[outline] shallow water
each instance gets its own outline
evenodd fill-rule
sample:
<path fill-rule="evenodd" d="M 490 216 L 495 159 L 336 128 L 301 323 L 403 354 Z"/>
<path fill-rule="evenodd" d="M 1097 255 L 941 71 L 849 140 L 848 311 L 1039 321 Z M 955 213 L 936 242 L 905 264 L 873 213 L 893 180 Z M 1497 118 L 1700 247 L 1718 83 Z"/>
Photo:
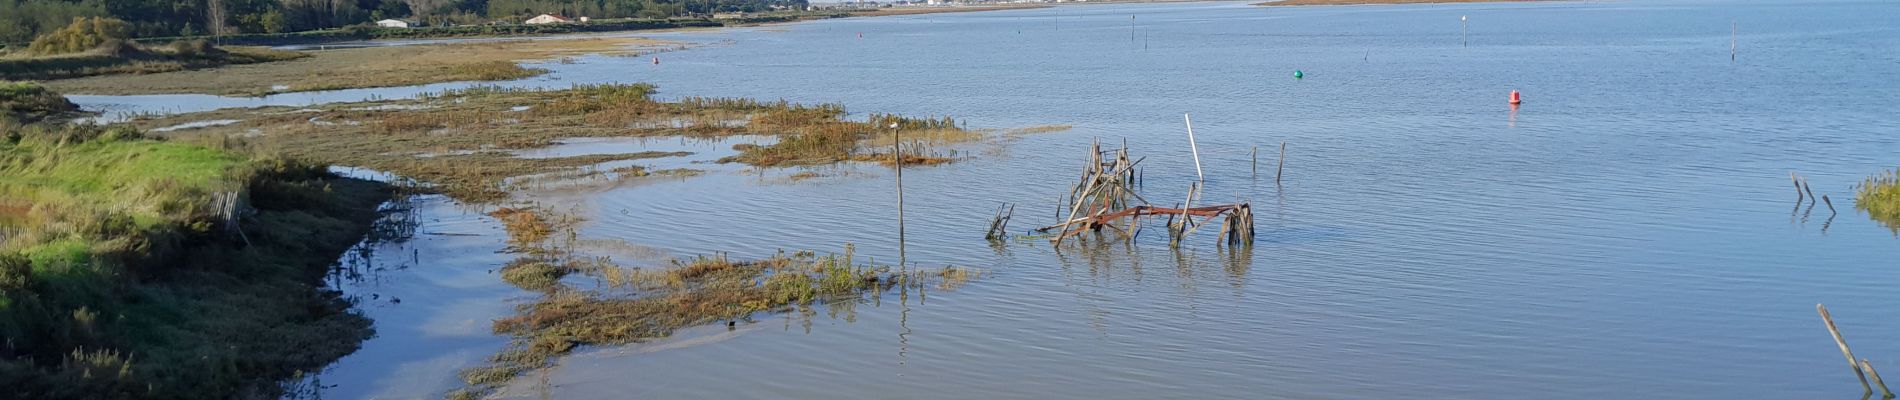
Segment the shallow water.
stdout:
<path fill-rule="evenodd" d="M 955 116 L 983 129 L 1071 123 L 1071 131 L 1024 136 L 959 163 L 904 173 L 909 263 L 978 267 L 990 273 L 954 292 L 931 292 L 802 314 L 767 316 L 734 332 L 705 327 L 653 344 L 584 350 L 545 377 L 526 378 L 509 393 L 521 396 L 687 398 L 1356 398 L 1397 395 L 1426 398 L 1857 398 L 1860 390 L 1812 308 L 1827 302 L 1858 355 L 1884 366 L 1900 360 L 1900 321 L 1882 317 L 1896 311 L 1900 239 L 1851 208 L 1852 184 L 1895 163 L 1899 151 L 1900 2 L 1659 1 L 1262 8 L 1236 3 L 1121 5 L 835 20 L 669 37 L 718 44 L 665 54 L 660 65 L 620 58 L 587 57 L 529 85 L 614 81 L 656 82 L 667 96 L 744 96 L 847 104 L 853 111 Z M 735 172 L 544 195 L 540 200 L 573 204 L 589 217 L 580 234 L 691 254 L 769 255 L 780 249 L 839 250 L 845 242 L 885 263 L 898 260 L 893 185 L 886 169 L 862 166 L 825 178 L 791 181 Z M 1210 202 L 1252 201 L 1261 237 L 1251 249 L 1221 250 L 1209 232 L 1172 251 L 1162 232 L 1145 232 L 1133 247 L 1117 241 L 1053 248 L 1042 240 L 985 243 L 981 234 L 999 203 L 1019 204 L 1014 230 L 1053 222 L 1057 199 L 1079 172 L 1090 139 L 1127 144 L 1145 160 L 1146 197 L 1176 202 L 1195 175 L 1180 114 L 1192 112 Z M 390 328 L 323 377 L 330 397 L 403 397 L 453 388 L 453 369 L 501 345 L 478 328 L 446 337 L 438 350 L 407 348 L 420 333 Z M 403 314 L 369 308 L 380 326 L 449 327 L 505 312 L 509 297 L 527 296 L 480 272 L 506 259 L 425 242 L 471 259 L 424 258 L 404 279 L 488 285 L 471 294 L 444 283 L 418 290 L 454 298 L 403 300 Z M 1796 205 L 1788 172 L 1797 170 L 1838 207 Z M 1280 142 L 1288 143 L 1283 185 L 1273 183 Z M 1526 104 L 1514 111 L 1504 98 L 1522 89 Z M 1460 34 L 1460 16 L 1469 16 L 1468 48 Z M 1248 151 L 1260 151 L 1257 177 Z M 1738 51 L 1730 59 L 1731 22 Z"/>
<path fill-rule="evenodd" d="M 614 348 L 575 357 L 547 379 L 557 397 L 736 398 L 1261 398 L 1359 398 L 1392 394 L 1429 398 L 1788 398 L 1860 394 L 1812 308 L 1829 303 L 1862 358 L 1900 360 L 1900 322 L 1885 318 L 1900 301 L 1890 267 L 1900 248 L 1892 233 L 1850 210 L 1851 184 L 1897 162 L 1900 94 L 1900 61 L 1900 7 L 1893 3 L 1614 2 L 1260 9 L 1232 3 L 1071 7 L 1043 10 L 830 21 L 728 35 L 736 44 L 673 53 L 663 65 L 569 71 L 569 80 L 630 69 L 668 93 L 839 101 L 860 112 L 954 115 L 982 128 L 1073 123 L 1071 131 L 1024 138 L 999 155 L 905 174 L 909 262 L 986 267 L 993 275 L 921 303 L 856 306 L 853 319 L 818 316 L 809 331 L 792 315 L 713 344 L 626 355 Z M 585 235 L 613 237 L 688 253 L 723 251 L 758 257 L 781 248 L 834 250 L 845 241 L 882 260 L 896 260 L 892 182 L 881 174 L 799 184 L 750 185 L 745 177 L 723 176 L 604 194 Z M 1058 251 L 1033 240 L 992 247 L 979 236 L 998 203 L 1019 203 L 1018 227 L 1052 222 L 1056 199 L 1079 171 L 1088 139 L 1126 140 L 1145 161 L 1149 198 L 1178 199 L 1194 172 L 1179 114 L 1192 112 L 1212 202 L 1248 199 L 1257 204 L 1261 241 L 1249 251 L 1222 253 L 1207 234 L 1175 253 L 1152 231 L 1137 245 Z M 1844 212 L 1791 215 L 1790 170 L 1802 172 Z M 1270 165 L 1281 141 L 1289 142 L 1284 187 L 1253 177 L 1249 150 L 1258 145 Z M 1470 48 L 1459 45 L 1459 15 L 1470 16 Z M 1528 102 L 1514 113 L 1504 99 L 1515 88 Z M 1728 59 L 1730 21 L 1737 27 L 1737 58 Z"/>

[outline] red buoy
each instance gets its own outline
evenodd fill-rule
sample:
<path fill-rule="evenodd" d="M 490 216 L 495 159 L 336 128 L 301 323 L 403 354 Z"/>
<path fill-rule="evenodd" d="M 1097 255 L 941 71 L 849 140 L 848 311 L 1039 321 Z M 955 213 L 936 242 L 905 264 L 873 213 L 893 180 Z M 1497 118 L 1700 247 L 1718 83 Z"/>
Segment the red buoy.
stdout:
<path fill-rule="evenodd" d="M 1509 97 L 1509 104 L 1516 105 L 1521 103 L 1521 97 L 1519 91 L 1515 90 L 1512 90 Z"/>

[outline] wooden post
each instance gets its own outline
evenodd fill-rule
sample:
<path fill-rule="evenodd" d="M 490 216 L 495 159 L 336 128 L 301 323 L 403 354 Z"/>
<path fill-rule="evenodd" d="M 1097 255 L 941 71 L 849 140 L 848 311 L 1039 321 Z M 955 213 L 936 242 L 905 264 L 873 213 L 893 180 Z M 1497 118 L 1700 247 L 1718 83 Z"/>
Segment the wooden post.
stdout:
<path fill-rule="evenodd" d="M 1250 156 L 1252 160 L 1252 172 L 1254 177 L 1257 178 L 1258 171 L 1258 167 L 1257 146 L 1253 146 L 1250 151 Z"/>
<path fill-rule="evenodd" d="M 1014 205 L 1011 203 L 1003 218 L 1001 226 L 999 228 L 999 236 L 1007 239 L 1007 226 L 1011 219 L 1013 219 L 1013 215 Z"/>
<path fill-rule="evenodd" d="M 1276 186 L 1280 184 L 1284 166 L 1284 162 L 1286 155 L 1286 142 L 1283 140 L 1280 150 L 1280 155 L 1279 164 L 1276 170 Z"/>
<path fill-rule="evenodd" d="M 895 122 L 889 126 L 892 130 L 893 138 L 894 164 L 895 168 L 898 218 L 899 236 L 899 246 L 900 268 L 904 267 L 906 262 L 905 255 L 905 236 L 902 183 L 902 160 L 900 142 L 901 144 L 900 131 Z"/>
<path fill-rule="evenodd" d="M 1806 193 L 1808 199 L 1813 199 L 1817 197 L 1812 193 L 1811 186 L 1806 180 L 1805 178 L 1801 178 L 1801 184 L 1803 189 Z"/>
<path fill-rule="evenodd" d="M 1861 367 L 1852 354 L 1842 335 L 1824 305 L 1817 303 L 1817 311 L 1823 319 L 1832 336 L 1848 361 L 1850 366 L 1859 378 L 1866 393 L 1871 393 L 1872 389 L 1868 382 L 1866 374 Z"/>
<path fill-rule="evenodd" d="M 1798 198 L 1797 204 L 1804 202 L 1806 198 L 1802 191 L 1802 187 L 1801 182 L 1797 174 L 1791 171 L 1790 173 L 1790 177 L 1796 190 Z"/>
<path fill-rule="evenodd" d="M 1859 363 L 1860 367 L 1865 371 L 1867 375 L 1871 376 L 1873 380 L 1880 388 L 1882 392 L 1883 398 L 1891 398 L 1895 397 L 1894 393 L 1888 388 L 1884 381 L 1870 363 L 1865 359 L 1861 359 Z"/>

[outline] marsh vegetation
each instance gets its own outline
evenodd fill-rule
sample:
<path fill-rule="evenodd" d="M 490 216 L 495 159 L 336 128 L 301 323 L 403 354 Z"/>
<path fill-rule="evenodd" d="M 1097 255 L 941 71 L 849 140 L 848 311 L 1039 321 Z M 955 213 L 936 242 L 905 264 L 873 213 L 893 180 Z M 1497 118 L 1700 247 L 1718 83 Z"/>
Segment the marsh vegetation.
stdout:
<path fill-rule="evenodd" d="M 1867 178 L 1856 186 L 1855 207 L 1868 213 L 1869 217 L 1892 230 L 1900 231 L 1900 169 L 1881 172 Z"/>
<path fill-rule="evenodd" d="M 833 104 L 808 105 L 727 98 L 689 98 L 669 103 L 651 99 L 655 87 L 643 84 L 581 85 L 565 90 L 544 91 L 488 88 L 449 91 L 409 100 L 335 104 L 309 108 L 270 107 L 244 110 L 227 110 L 148 119 L 137 122 L 144 127 L 163 127 L 210 119 L 241 121 L 232 124 L 168 133 L 176 136 L 240 142 L 254 151 L 391 172 L 431 183 L 438 190 L 465 201 L 495 201 L 534 181 L 519 177 L 541 174 L 600 174 L 597 166 L 606 162 L 675 156 L 680 153 L 647 152 L 539 158 L 518 157 L 512 152 L 549 146 L 561 139 L 589 137 L 674 137 L 715 138 L 742 135 L 777 136 L 778 142 L 764 146 L 742 146 L 740 154 L 723 161 L 763 167 L 830 164 L 845 161 L 889 162 L 889 148 L 869 143 L 892 124 L 906 137 L 905 164 L 935 164 L 951 161 L 955 158 L 931 150 L 933 145 L 982 138 L 981 133 L 965 130 L 949 118 L 919 119 L 877 114 L 862 122 L 846 120 L 844 106 Z M 648 171 L 635 169 L 612 171 L 616 177 L 644 177 Z"/>
<path fill-rule="evenodd" d="M 623 344 L 665 337 L 682 328 L 724 321 L 749 321 L 753 315 L 842 302 L 854 302 L 892 290 L 951 290 L 981 273 L 977 270 L 955 267 L 912 269 L 880 265 L 856 259 L 852 246 L 846 245 L 842 254 L 819 255 L 813 252 L 783 253 L 760 260 L 733 260 L 724 255 L 700 256 L 651 267 L 625 267 L 608 258 L 591 256 L 575 251 L 577 239 L 570 233 L 576 218 L 550 215 L 541 208 L 502 208 L 492 214 L 503 220 L 518 257 L 500 270 L 503 280 L 522 289 L 542 293 L 536 300 L 517 306 L 517 314 L 493 322 L 494 332 L 512 337 L 509 345 L 482 365 L 461 371 L 460 376 L 468 386 L 447 395 L 451 399 L 483 398 L 526 372 L 550 366 L 555 358 L 585 346 Z"/>

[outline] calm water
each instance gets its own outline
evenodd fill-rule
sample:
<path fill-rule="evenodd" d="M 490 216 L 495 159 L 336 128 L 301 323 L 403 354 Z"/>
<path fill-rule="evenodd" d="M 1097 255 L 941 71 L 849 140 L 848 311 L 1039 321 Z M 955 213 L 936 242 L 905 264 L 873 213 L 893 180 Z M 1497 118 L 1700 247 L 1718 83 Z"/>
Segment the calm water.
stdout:
<path fill-rule="evenodd" d="M 983 129 L 1071 123 L 1073 130 L 972 147 L 973 160 L 905 173 L 909 262 L 924 266 L 955 264 L 990 271 L 962 289 L 762 318 L 737 330 L 698 329 L 655 343 L 582 351 L 545 377 L 525 378 L 509 395 L 581 398 L 1368 398 L 1858 398 L 1859 387 L 1812 309 L 1828 303 L 1859 356 L 1900 372 L 1899 239 L 1851 208 L 1851 184 L 1900 162 L 1900 2 L 1658 1 L 1636 2 L 1257 8 L 1238 3 L 1088 6 L 1036 10 L 838 20 L 668 37 L 712 44 L 647 60 L 592 56 L 524 86 L 611 81 L 653 81 L 669 96 L 743 96 L 846 103 L 853 111 L 955 116 Z M 535 198 L 584 212 L 583 236 L 620 239 L 654 249 L 633 261 L 722 251 L 753 258 L 785 249 L 839 250 L 846 242 L 886 263 L 898 259 L 893 186 L 888 171 L 864 165 L 803 182 L 723 170 L 699 178 L 546 193 Z M 498 285 L 493 221 L 441 204 L 426 231 L 480 233 L 487 236 L 427 236 L 378 257 L 421 260 L 365 290 L 426 295 L 368 309 L 382 335 L 323 376 L 327 397 L 423 397 L 453 387 L 453 368 L 474 362 L 503 343 L 485 332 L 486 322 L 529 294 Z M 1252 201 L 1260 238 L 1250 250 L 1220 250 L 1209 232 L 1174 250 L 1153 230 L 1134 244 L 1051 245 L 1037 239 L 988 244 L 981 235 L 997 204 L 1019 204 L 1016 229 L 1053 222 L 1057 198 L 1080 170 L 1088 141 L 1126 142 L 1145 162 L 1149 198 L 1177 202 L 1194 176 L 1181 114 L 1193 113 L 1211 202 Z M 1788 172 L 1799 171 L 1842 212 L 1796 205 Z M 1271 168 L 1281 141 L 1289 143 L 1284 184 L 1274 185 Z M 1504 101 L 1509 90 L 1523 90 L 1526 104 L 1514 111 Z M 1262 174 L 1254 178 L 1248 151 L 1261 148 Z M 1469 16 L 1468 47 L 1461 44 L 1460 16 Z M 1732 22 L 1740 52 L 1729 57 Z"/>

